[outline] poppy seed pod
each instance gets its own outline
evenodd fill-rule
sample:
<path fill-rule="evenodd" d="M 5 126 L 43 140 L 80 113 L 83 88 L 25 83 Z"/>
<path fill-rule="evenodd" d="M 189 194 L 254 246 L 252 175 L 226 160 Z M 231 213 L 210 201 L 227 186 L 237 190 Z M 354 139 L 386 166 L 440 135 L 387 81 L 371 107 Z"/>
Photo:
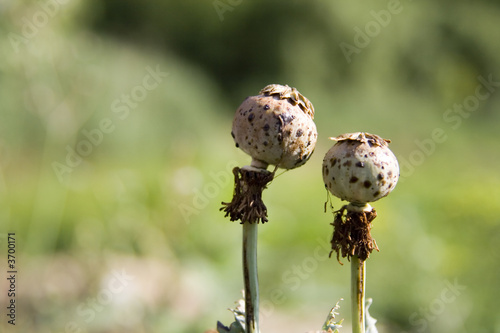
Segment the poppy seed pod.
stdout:
<path fill-rule="evenodd" d="M 252 166 L 265 168 L 270 164 L 285 169 L 292 169 L 305 164 L 310 157 L 314 150 L 317 139 L 317 130 L 313 120 L 314 110 L 312 103 L 295 89 L 288 86 L 275 84 L 267 86 L 261 90 L 259 95 L 247 97 L 235 113 L 231 134 L 235 142 L 236 146 L 252 157 Z"/>
<path fill-rule="evenodd" d="M 323 162 L 323 178 L 325 185 L 330 192 L 341 199 L 357 204 L 362 204 L 375 201 L 388 195 L 395 187 L 399 177 L 399 166 L 396 157 L 388 147 L 389 140 L 383 139 L 376 135 L 367 133 L 357 132 L 342 135 L 331 139 L 338 142 L 326 153 Z"/>
<path fill-rule="evenodd" d="M 252 157 L 251 165 L 233 169 L 234 179 L 234 190 L 231 202 L 222 202 L 221 210 L 232 221 L 240 220 L 243 225 L 243 266 L 245 307 L 244 320 L 244 331 L 248 333 L 259 333 L 259 299 L 257 269 L 257 227 L 259 222 L 263 223 L 267 222 L 267 209 L 262 199 L 262 192 L 273 179 L 277 168 L 292 169 L 300 166 L 307 162 L 314 150 L 317 138 L 316 126 L 313 121 L 314 109 L 311 103 L 294 88 L 275 84 L 267 86 L 261 90 L 259 95 L 249 97 L 240 105 L 234 117 L 231 134 L 237 147 Z M 228 328 L 220 324 L 220 331 L 233 331 L 233 325 Z M 267 170 L 269 163 L 276 166 L 273 172 Z M 241 323 L 237 318 L 236 324 L 243 330 Z"/>
<path fill-rule="evenodd" d="M 292 169 L 305 164 L 310 157 L 314 150 L 317 139 L 317 130 L 313 121 L 314 109 L 310 101 L 302 95 L 294 88 L 285 85 L 271 84 L 261 90 L 259 95 L 246 98 L 235 113 L 231 134 L 237 146 L 252 157 L 251 165 L 233 169 L 235 184 L 232 202 L 223 202 L 222 210 L 230 217 L 231 221 L 239 220 L 243 223 L 250 223 L 267 222 L 267 209 L 262 200 L 262 192 L 273 179 L 277 168 Z M 276 169 L 272 172 L 266 170 L 269 164 L 275 165 Z"/>

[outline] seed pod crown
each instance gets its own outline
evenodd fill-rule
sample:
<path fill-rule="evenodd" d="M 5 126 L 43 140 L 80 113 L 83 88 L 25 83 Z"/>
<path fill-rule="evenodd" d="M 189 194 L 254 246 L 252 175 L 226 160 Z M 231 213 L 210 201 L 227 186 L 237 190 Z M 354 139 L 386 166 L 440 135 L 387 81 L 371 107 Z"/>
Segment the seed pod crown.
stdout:
<path fill-rule="evenodd" d="M 307 114 L 314 120 L 314 108 L 312 103 L 295 88 L 287 85 L 282 85 L 272 84 L 263 88 L 260 92 L 260 94 L 268 96 L 278 95 L 280 99 L 289 99 L 289 102 L 293 105 L 297 105 Z"/>

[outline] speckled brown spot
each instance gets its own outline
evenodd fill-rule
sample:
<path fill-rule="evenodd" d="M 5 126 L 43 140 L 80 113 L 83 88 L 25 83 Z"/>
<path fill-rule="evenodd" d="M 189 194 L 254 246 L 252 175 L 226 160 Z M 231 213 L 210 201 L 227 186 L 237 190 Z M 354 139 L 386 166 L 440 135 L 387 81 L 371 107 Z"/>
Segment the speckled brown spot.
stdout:
<path fill-rule="evenodd" d="M 239 144 L 237 143 L 235 143 L 236 148 L 239 148 Z"/>
<path fill-rule="evenodd" d="M 347 166 L 348 167 L 352 165 L 352 161 L 350 160 L 345 161 L 342 165 L 345 166 Z"/>
<path fill-rule="evenodd" d="M 253 118 L 254 119 L 255 116 L 252 112 L 248 117 L 248 121 L 251 122 L 252 122 Z"/>
<path fill-rule="evenodd" d="M 330 158 L 330 166 L 332 167 L 336 164 L 337 160 L 336 158 L 332 158 L 331 160 Z"/>
<path fill-rule="evenodd" d="M 267 103 L 264 107 L 264 110 L 269 110 L 270 108 L 270 107 Z"/>
<path fill-rule="evenodd" d="M 323 168 L 323 172 L 327 177 L 329 174 L 329 170 L 325 164 Z"/>
<path fill-rule="evenodd" d="M 376 197 L 380 195 L 380 191 L 377 191 L 373 193 L 373 196 Z"/>
<path fill-rule="evenodd" d="M 380 172 L 377 176 L 378 181 L 379 180 L 382 180 L 384 177 L 385 176 L 381 173 Z"/>
<path fill-rule="evenodd" d="M 303 130 L 302 129 L 298 129 L 296 133 L 296 137 L 299 137 L 303 135 Z"/>
<path fill-rule="evenodd" d="M 267 132 L 267 130 L 268 132 L 270 128 L 269 124 L 266 123 L 263 127 L 263 130 Z"/>
<path fill-rule="evenodd" d="M 233 131 L 231 131 L 231 135 L 233 139 L 235 139 L 235 135 Z"/>
<path fill-rule="evenodd" d="M 391 178 L 393 173 L 391 172 L 393 171 L 388 171 L 387 175 L 388 175 L 389 178 Z"/>
<path fill-rule="evenodd" d="M 269 145 L 268 144 L 268 141 L 264 141 L 263 144 L 265 146 Z"/>
<path fill-rule="evenodd" d="M 283 113 L 284 114 L 280 114 L 279 117 L 281 119 L 282 123 L 283 127 L 284 126 L 292 122 L 295 118 L 295 116 L 291 114 Z"/>
<path fill-rule="evenodd" d="M 363 186 L 366 188 L 369 188 L 372 184 L 370 181 L 366 180 L 363 182 Z"/>
<path fill-rule="evenodd" d="M 354 176 L 350 178 L 349 183 L 356 183 L 358 180 L 358 178 Z"/>
<path fill-rule="evenodd" d="M 356 164 L 355 163 L 356 167 L 364 168 L 364 163 L 360 161 L 359 160 Z"/>

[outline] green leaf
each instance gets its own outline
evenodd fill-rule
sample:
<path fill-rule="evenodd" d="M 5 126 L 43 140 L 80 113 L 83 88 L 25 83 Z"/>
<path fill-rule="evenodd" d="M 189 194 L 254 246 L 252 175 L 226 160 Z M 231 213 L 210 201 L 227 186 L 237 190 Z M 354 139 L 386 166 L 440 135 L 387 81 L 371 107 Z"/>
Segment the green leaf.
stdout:
<path fill-rule="evenodd" d="M 340 307 L 339 303 L 344 299 L 341 298 L 331 310 L 327 317 L 325 322 L 322 328 L 323 331 L 331 333 L 339 333 L 338 329 L 342 327 L 342 325 L 343 319 L 339 320 L 340 321 L 335 321 L 335 316 L 339 314 L 340 313 L 336 312 Z"/>
<path fill-rule="evenodd" d="M 236 301 L 237 305 L 235 309 L 229 309 L 233 314 L 235 318 L 235 322 L 233 322 L 228 328 L 219 321 L 217 323 L 217 333 L 245 333 L 245 303 L 243 299 Z"/>
<path fill-rule="evenodd" d="M 373 301 L 372 298 L 368 298 L 365 303 L 365 333 L 378 333 L 378 331 L 375 325 L 377 321 L 375 318 L 371 317 L 368 310 L 371 305 Z"/>

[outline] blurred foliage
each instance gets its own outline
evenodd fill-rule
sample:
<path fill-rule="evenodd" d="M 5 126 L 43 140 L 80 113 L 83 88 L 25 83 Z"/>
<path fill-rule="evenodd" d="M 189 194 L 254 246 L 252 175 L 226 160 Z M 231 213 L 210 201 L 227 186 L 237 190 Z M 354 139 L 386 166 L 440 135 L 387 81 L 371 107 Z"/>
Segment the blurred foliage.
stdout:
<path fill-rule="evenodd" d="M 371 309 L 381 332 L 417 332 L 425 324 L 428 332 L 498 332 L 500 325 L 496 310 L 500 294 L 496 285 L 500 275 L 499 215 L 500 187 L 498 144 L 500 137 L 499 125 L 500 39 L 496 38 L 500 8 L 498 1 L 374 1 L 370 3 L 307 1 L 163 1 L 3 1 L 0 5 L 0 117 L 0 248 L 5 246 L 5 232 L 16 232 L 19 260 L 19 326 L 25 332 L 200 332 L 232 319 L 229 310 L 242 289 L 240 266 L 241 227 L 224 219 L 218 208 L 232 196 L 232 166 L 249 164 L 249 157 L 235 148 L 230 135 L 232 114 L 242 100 L 271 82 L 296 86 L 315 105 L 319 139 L 315 154 L 305 166 L 278 176 L 264 194 L 271 222 L 262 226 L 259 247 L 263 332 L 318 330 L 329 310 L 340 297 L 346 298 L 339 312 L 348 331 L 348 268 L 327 257 L 333 214 L 322 212 L 326 197 L 320 173 L 323 155 L 332 143 L 326 138 L 347 132 L 368 131 L 392 139 L 391 147 L 402 164 L 402 179 L 391 196 L 373 204 L 379 214 L 372 233 L 382 251 L 369 257 L 367 295 L 375 300 Z M 398 3 L 401 10 L 347 61 L 340 43 L 355 45 L 356 33 L 377 24 L 376 16 Z M 86 149 L 91 151 L 78 162 L 68 151 L 81 149 L 89 134 L 101 130 L 103 120 L 113 129 Z M 133 277 L 120 293 L 109 294 L 109 279 L 123 270 Z M 456 281 L 466 288 L 451 302 L 439 303 L 443 290 Z M 154 89 L 142 89 L 145 79 L 154 69 L 166 74 Z M 477 90 L 491 93 L 461 113 L 448 110 L 471 101 Z M 59 174 L 53 163 L 67 164 L 68 157 L 77 165 Z M 446 138 L 436 143 L 432 133 L 439 127 Z M 214 4 L 230 6 L 221 14 Z M 493 82 L 488 91 L 479 78 Z M 137 97 L 130 105 L 126 101 L 127 95 Z M 6 262 L 0 260 L 0 271 L 6 271 Z M 2 319 L 0 330 L 10 329 Z M 333 199 L 336 210 L 343 203 Z"/>

